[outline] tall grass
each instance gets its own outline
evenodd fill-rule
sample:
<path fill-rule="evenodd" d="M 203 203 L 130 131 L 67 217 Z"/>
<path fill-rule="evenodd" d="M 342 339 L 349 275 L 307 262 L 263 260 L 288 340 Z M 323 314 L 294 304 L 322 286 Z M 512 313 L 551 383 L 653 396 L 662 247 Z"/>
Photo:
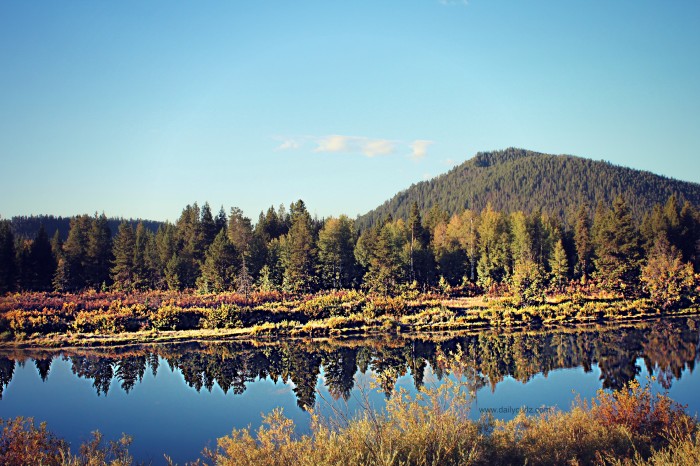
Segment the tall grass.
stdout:
<path fill-rule="evenodd" d="M 231 435 L 219 439 L 217 449 L 204 452 L 208 462 L 217 466 L 240 465 L 278 466 L 291 464 L 308 465 L 418 465 L 422 466 L 485 465 L 681 464 L 696 464 L 700 453 L 696 420 L 664 394 L 653 394 L 649 384 L 642 387 L 635 382 L 619 392 L 610 393 L 601 391 L 590 404 L 579 400 L 568 412 L 546 412 L 536 416 L 521 414 L 511 421 L 499 421 L 486 417 L 474 422 L 468 418 L 470 389 L 469 379 L 452 360 L 455 377 L 438 386 L 423 388 L 413 398 L 400 389 L 388 400 L 385 411 L 374 411 L 364 396 L 360 414 L 350 419 L 340 416 L 325 418 L 313 414 L 311 435 L 295 437 L 292 423 L 279 409 L 264 417 L 264 424 L 256 433 L 246 429 L 233 431 Z"/>

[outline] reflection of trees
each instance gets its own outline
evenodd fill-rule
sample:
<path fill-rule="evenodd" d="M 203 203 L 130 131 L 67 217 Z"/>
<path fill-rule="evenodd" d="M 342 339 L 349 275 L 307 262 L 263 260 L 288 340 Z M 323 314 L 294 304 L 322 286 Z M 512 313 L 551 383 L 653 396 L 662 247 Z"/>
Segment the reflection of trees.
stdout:
<path fill-rule="evenodd" d="M 49 356 L 45 358 L 39 358 L 35 359 L 35 365 L 41 378 L 41 380 L 45 382 L 48 376 L 53 358 Z"/>
<path fill-rule="evenodd" d="M 93 380 L 93 386 L 96 390 L 99 397 L 103 392 L 107 396 L 110 387 L 111 381 L 114 375 L 113 366 L 114 360 L 110 358 L 102 358 L 91 356 L 78 356 L 70 358 L 72 365 L 72 372 L 79 377 Z"/>
<path fill-rule="evenodd" d="M 356 356 L 357 358 L 357 350 L 353 348 L 340 348 L 325 353 L 322 358 L 326 382 L 329 392 L 334 400 L 338 400 L 341 396 L 346 402 L 349 399 L 351 391 L 354 385 L 354 376 L 357 371 Z"/>
<path fill-rule="evenodd" d="M 398 378 L 406 374 L 407 366 L 406 361 L 402 352 L 402 348 L 383 347 L 377 351 L 371 363 L 372 369 L 377 376 L 377 381 L 380 387 L 388 399 L 391 394 Z"/>
<path fill-rule="evenodd" d="M 321 356 L 316 352 L 309 352 L 296 348 L 290 350 L 290 359 L 289 376 L 292 382 L 295 384 L 294 391 L 297 397 L 297 403 L 300 408 L 304 409 L 313 407 L 315 402 L 316 385 L 320 371 Z"/>
<path fill-rule="evenodd" d="M 446 375 L 445 368 L 440 362 L 438 353 L 460 358 L 465 376 L 473 391 L 489 384 L 494 387 L 507 376 L 526 383 L 535 375 L 561 368 L 583 367 L 586 372 L 598 365 L 603 388 L 619 389 L 640 373 L 636 361 L 641 357 L 650 373 L 656 375 L 663 386 L 668 387 L 687 369 L 693 370 L 696 361 L 700 359 L 700 341 L 696 320 L 672 320 L 614 328 L 603 327 L 551 332 L 508 333 L 489 331 L 436 342 L 428 340 L 374 340 L 314 342 L 293 341 L 256 347 L 249 343 L 195 343 L 114 350 L 89 350 L 76 354 L 64 353 L 71 362 L 74 375 L 92 380 L 98 395 L 108 393 L 112 379 L 116 378 L 125 392 L 130 392 L 143 377 L 148 367 L 155 377 L 162 357 L 172 369 L 180 371 L 187 385 L 199 391 L 203 388 L 210 390 L 217 383 L 225 393 L 243 394 L 247 383 L 260 379 L 292 381 L 299 407 L 314 406 L 320 368 L 323 364 L 326 386 L 333 399 L 348 398 L 354 386 L 354 377 L 357 372 L 375 371 L 381 390 L 389 397 L 398 378 L 410 372 L 416 387 L 422 386 L 425 369 L 429 364 L 438 380 Z M 46 380 L 54 357 L 48 349 L 26 354 L 20 351 L 0 360 L 0 395 L 12 378 L 16 362 L 32 357 L 42 380 Z"/>
<path fill-rule="evenodd" d="M 142 379 L 146 369 L 146 358 L 145 354 L 140 356 L 130 356 L 120 359 L 117 363 L 116 376 L 121 382 L 121 387 L 127 394 L 133 388 L 138 379 L 139 383 Z"/>
<path fill-rule="evenodd" d="M 674 379 L 680 379 L 682 371 L 687 368 L 693 371 L 697 354 L 697 332 L 694 325 L 682 326 L 672 325 L 668 322 L 657 322 L 648 334 L 648 338 L 642 343 L 645 364 L 649 373 L 656 373 L 659 382 L 665 389 L 669 389 Z"/>
<path fill-rule="evenodd" d="M 15 364 L 15 360 L 6 358 L 0 358 L 0 399 L 2 399 L 2 395 L 5 387 L 9 384 L 13 376 L 14 372 Z"/>

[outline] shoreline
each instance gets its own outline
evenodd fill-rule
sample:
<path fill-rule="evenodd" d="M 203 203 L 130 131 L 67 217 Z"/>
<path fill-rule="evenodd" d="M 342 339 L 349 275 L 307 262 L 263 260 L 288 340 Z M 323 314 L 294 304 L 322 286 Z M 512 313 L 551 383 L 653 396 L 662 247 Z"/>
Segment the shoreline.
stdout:
<path fill-rule="evenodd" d="M 288 341 L 301 340 L 357 339 L 385 337 L 399 337 L 409 339 L 431 338 L 499 330 L 517 332 L 568 328 L 572 329 L 659 320 L 674 319 L 700 316 L 700 306 L 693 304 L 687 307 L 666 311 L 662 311 L 651 306 L 644 300 L 621 300 L 589 301 L 585 304 L 596 303 L 595 315 L 581 314 L 586 305 L 573 305 L 569 300 L 518 309 L 508 307 L 472 308 L 457 309 L 449 306 L 460 300 L 444 299 L 437 306 L 427 307 L 414 313 L 401 316 L 387 315 L 372 318 L 360 317 L 354 314 L 342 317 L 335 316 L 305 322 L 262 322 L 251 326 L 235 328 L 198 328 L 175 330 L 163 330 L 153 329 L 112 333 L 78 332 L 36 334 L 3 335 L 4 340 L 0 341 L 0 350 L 23 349 L 52 349 L 122 347 L 137 345 L 170 344 L 197 342 L 246 342 L 268 344 L 280 339 Z M 576 313 L 571 312 L 572 308 L 579 309 Z M 468 301 L 475 298 L 461 298 Z"/>

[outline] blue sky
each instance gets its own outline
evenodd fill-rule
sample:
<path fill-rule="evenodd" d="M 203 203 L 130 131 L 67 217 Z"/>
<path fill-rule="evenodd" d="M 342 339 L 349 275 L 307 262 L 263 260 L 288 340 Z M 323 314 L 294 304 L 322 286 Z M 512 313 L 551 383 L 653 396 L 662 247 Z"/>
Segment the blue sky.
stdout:
<path fill-rule="evenodd" d="M 439 0 L 343 2 L 327 1 L 200 2 L 118 1 L 48 2 L 0 1 L 0 215 L 104 213 L 113 216 L 175 220 L 186 203 L 209 201 L 213 208 L 238 206 L 255 219 L 261 209 L 302 198 L 317 216 L 362 214 L 413 183 L 437 175 L 481 151 L 514 147 L 600 159 L 700 183 L 700 1 L 555 1 Z"/>

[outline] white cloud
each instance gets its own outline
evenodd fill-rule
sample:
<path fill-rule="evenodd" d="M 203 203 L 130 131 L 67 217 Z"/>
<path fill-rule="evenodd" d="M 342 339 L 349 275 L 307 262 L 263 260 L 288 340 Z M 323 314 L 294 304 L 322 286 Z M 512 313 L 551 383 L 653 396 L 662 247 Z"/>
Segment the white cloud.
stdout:
<path fill-rule="evenodd" d="M 297 149 L 301 147 L 301 143 L 297 140 L 293 139 L 287 139 L 282 142 L 277 148 L 277 150 L 290 150 Z"/>
<path fill-rule="evenodd" d="M 386 155 L 390 154 L 394 152 L 395 148 L 394 142 L 387 140 L 383 140 L 380 139 L 376 140 L 368 140 L 364 141 L 362 151 L 366 156 L 371 157 L 382 155 Z"/>
<path fill-rule="evenodd" d="M 427 152 L 427 148 L 433 143 L 433 141 L 427 140 L 415 140 L 410 145 L 412 152 L 412 157 L 415 159 L 421 159 L 425 156 Z"/>
<path fill-rule="evenodd" d="M 277 146 L 277 150 L 295 150 L 314 145 L 313 152 L 322 153 L 342 153 L 363 155 L 369 158 L 409 152 L 413 159 L 421 159 L 426 155 L 428 147 L 434 142 L 427 140 L 415 140 L 409 143 L 405 141 L 334 134 L 323 136 L 299 136 L 278 138 L 281 143 Z"/>
<path fill-rule="evenodd" d="M 321 138 L 316 141 L 317 145 L 315 152 L 345 152 L 349 150 L 350 144 L 353 138 L 347 136 L 337 135 L 332 135 Z"/>

